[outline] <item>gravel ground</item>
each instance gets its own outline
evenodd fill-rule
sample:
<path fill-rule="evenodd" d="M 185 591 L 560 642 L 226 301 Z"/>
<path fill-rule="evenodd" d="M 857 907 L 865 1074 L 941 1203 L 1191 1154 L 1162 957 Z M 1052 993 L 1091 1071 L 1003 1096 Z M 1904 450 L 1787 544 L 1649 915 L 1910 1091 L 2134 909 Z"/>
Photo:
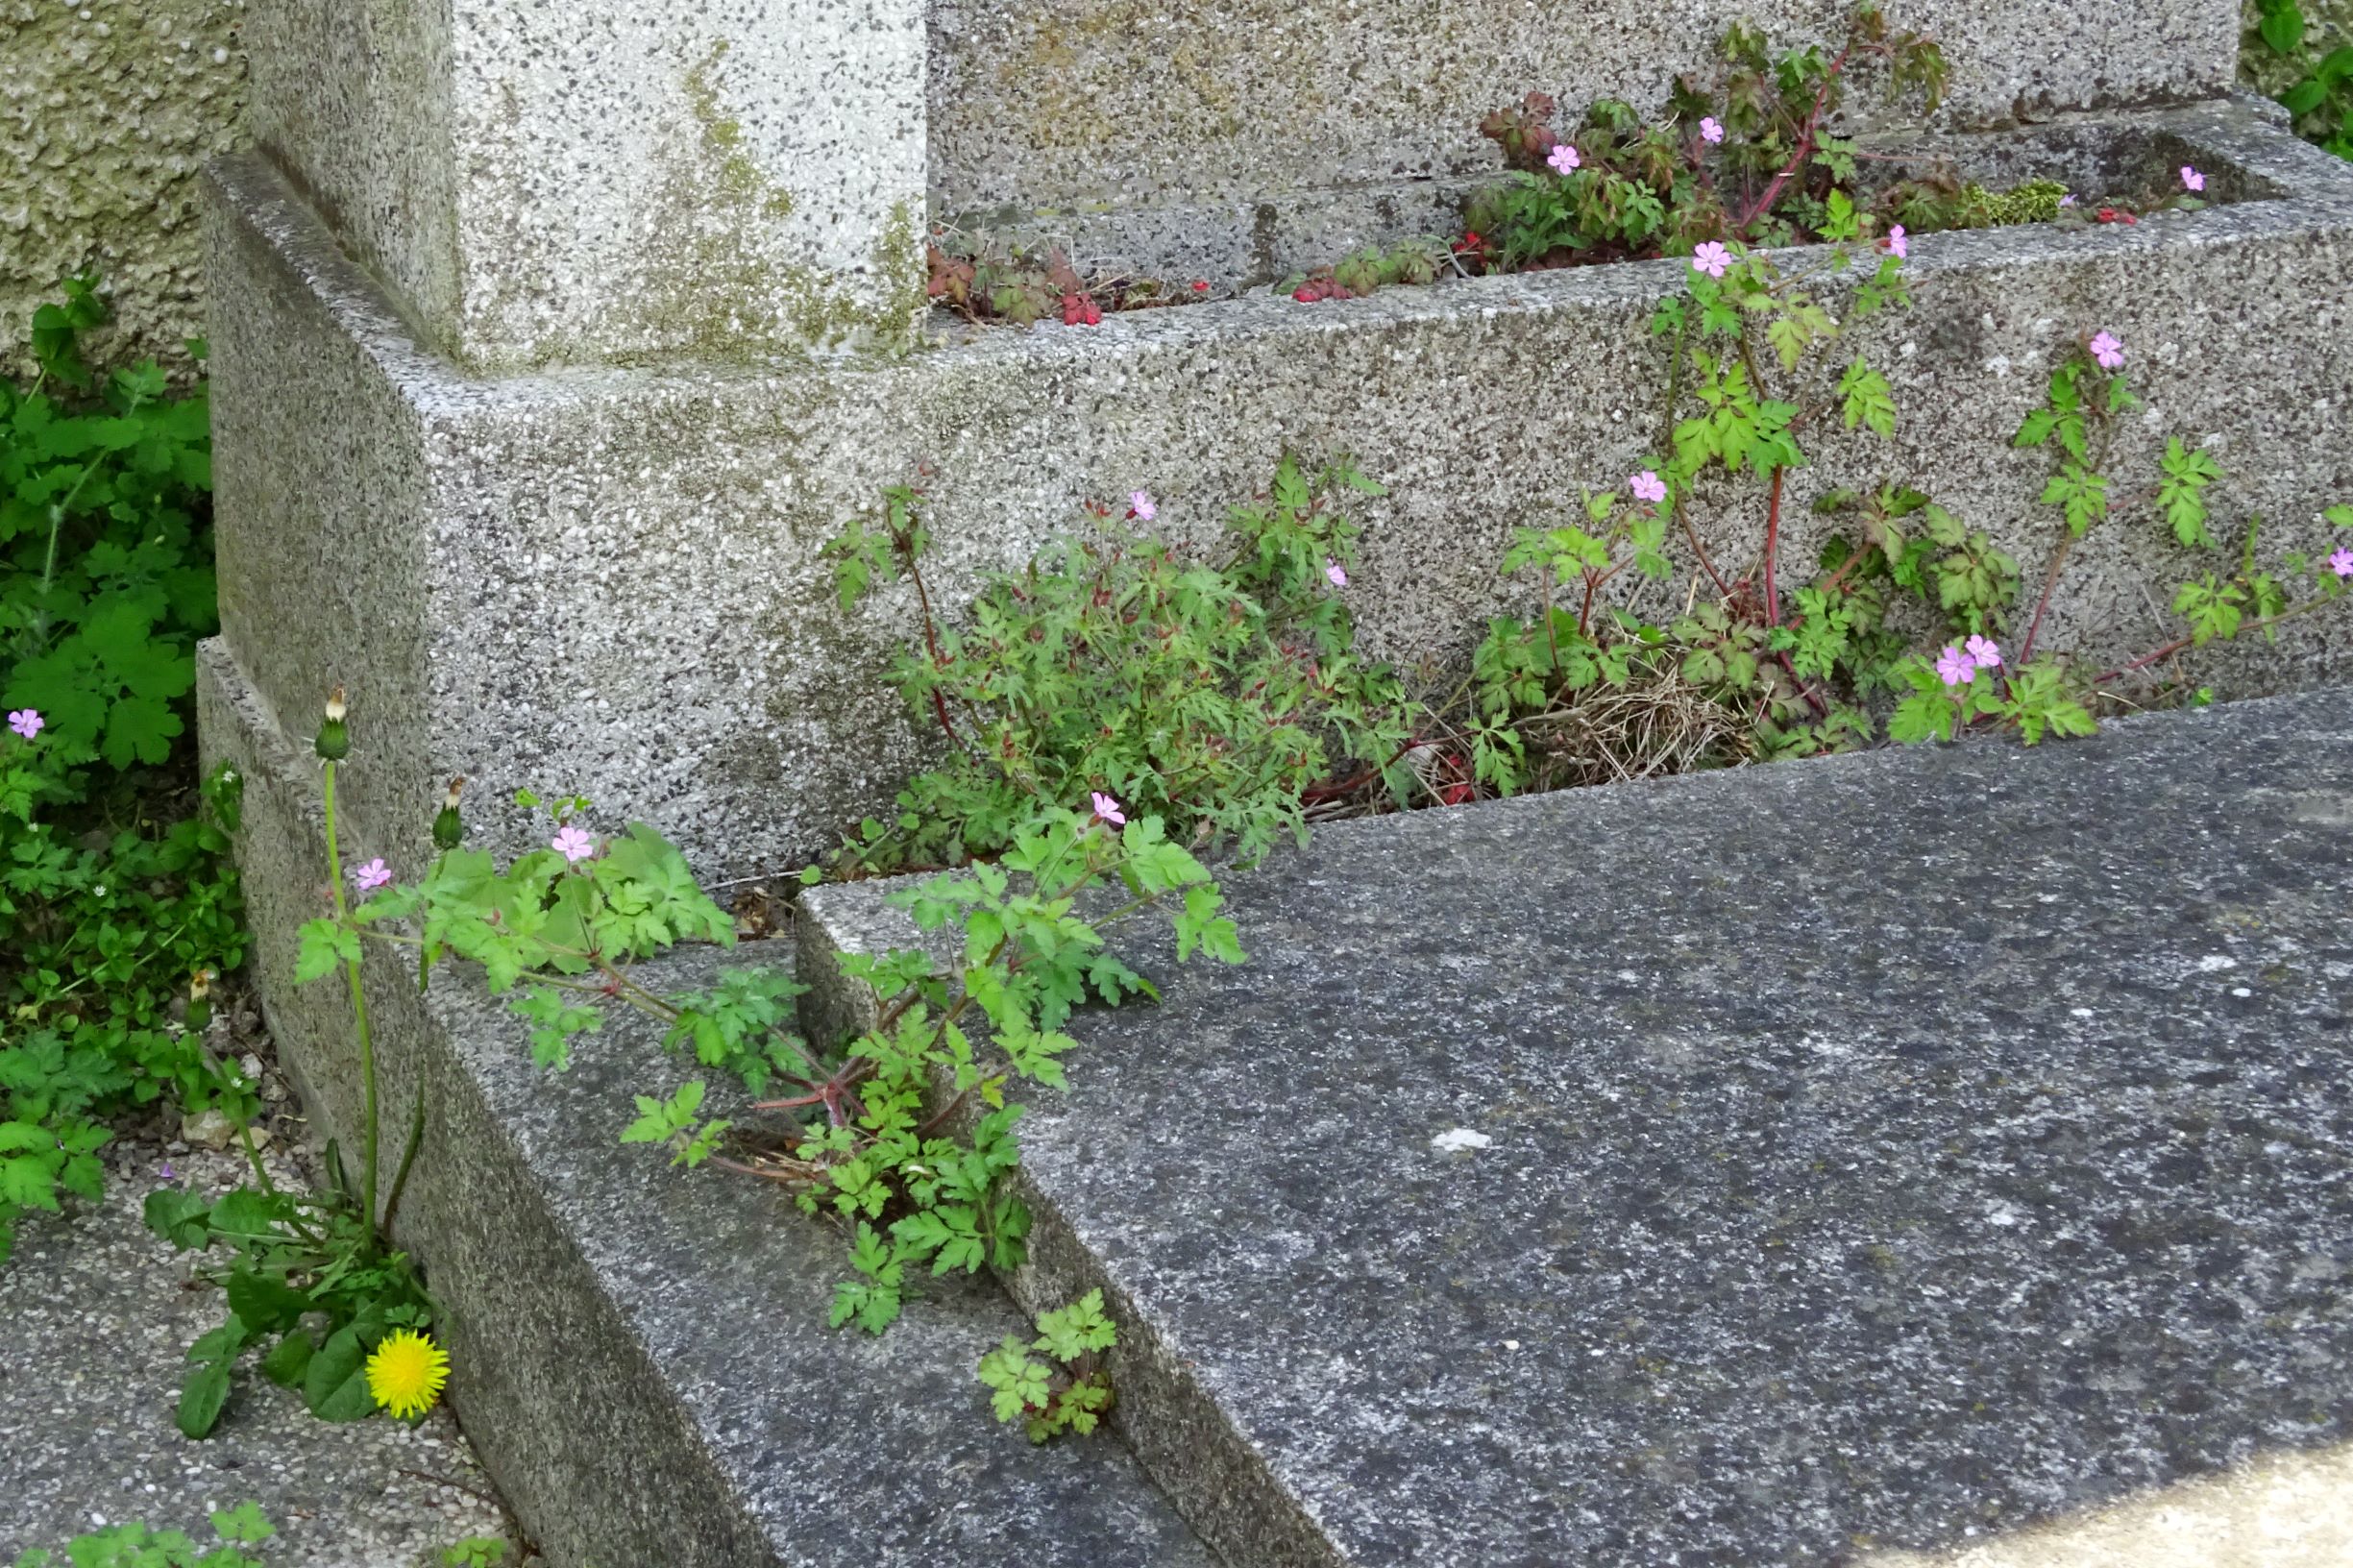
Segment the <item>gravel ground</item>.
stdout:
<path fill-rule="evenodd" d="M 260 1552 L 272 1568 L 404 1568 L 440 1562 L 443 1550 L 465 1537 L 507 1535 L 503 1507 L 446 1408 L 412 1428 L 382 1417 L 342 1426 L 312 1419 L 296 1395 L 254 1375 L 242 1377 L 218 1429 L 206 1442 L 186 1441 L 173 1424 L 185 1346 L 220 1321 L 225 1310 L 217 1289 L 189 1286 L 189 1259 L 146 1230 L 139 1213 L 146 1192 L 167 1182 L 216 1194 L 245 1174 L 241 1157 L 124 1136 L 109 1149 L 109 1191 L 103 1207 L 72 1203 L 64 1216 L 33 1215 L 21 1225 L 15 1258 L 0 1267 L 0 1564 L 31 1547 L 59 1548 L 79 1531 L 135 1519 L 212 1543 L 208 1510 L 255 1499 L 280 1531 Z M 272 1160 L 274 1180 L 305 1180 L 285 1160 Z"/>

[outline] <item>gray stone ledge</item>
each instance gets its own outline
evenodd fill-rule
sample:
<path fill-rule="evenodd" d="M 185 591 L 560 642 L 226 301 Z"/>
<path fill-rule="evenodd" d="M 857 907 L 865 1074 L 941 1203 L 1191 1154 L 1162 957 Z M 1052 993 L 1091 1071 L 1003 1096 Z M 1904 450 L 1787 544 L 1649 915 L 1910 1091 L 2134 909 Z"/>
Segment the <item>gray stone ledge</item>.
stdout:
<path fill-rule="evenodd" d="M 1195 1526 L 1232 1560 L 1263 1563 L 1830 1564 L 1871 1548 L 1938 1549 L 2260 1458 L 2342 1443 L 2353 1421 L 2353 1237 L 2344 1046 L 2353 999 L 2353 690 L 2125 721 L 2084 743 L 1900 749 L 1339 824 L 1226 887 L 1251 964 L 1179 968 L 1157 935 L 1129 952 L 1163 986 L 1164 1003 L 1082 1014 L 1068 1096 L 1039 1092 L 1022 1133 L 1037 1226 L 1015 1293 L 1037 1308 L 1101 1286 L 1121 1320 L 1119 1425 Z M 814 889 L 801 904 L 805 1017 L 822 1027 L 871 1007 L 831 957 L 917 940 L 881 883 Z M 1431 1146 L 1453 1127 L 1492 1140 L 1463 1155 Z"/>

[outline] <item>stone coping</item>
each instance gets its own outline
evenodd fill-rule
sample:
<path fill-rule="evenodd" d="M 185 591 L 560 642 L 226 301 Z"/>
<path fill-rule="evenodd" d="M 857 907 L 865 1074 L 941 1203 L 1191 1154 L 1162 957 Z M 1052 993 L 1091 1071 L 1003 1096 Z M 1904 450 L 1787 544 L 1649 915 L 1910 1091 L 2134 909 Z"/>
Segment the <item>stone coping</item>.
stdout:
<path fill-rule="evenodd" d="M 1163 987 L 1163 1005 L 1084 1013 L 1068 1098 L 1043 1093 L 1022 1129 L 1038 1227 L 1015 1293 L 1035 1308 L 1101 1286 L 1122 1319 L 1120 1425 L 1187 1515 L 1231 1560 L 1256 1563 L 1833 1563 L 1865 1549 L 1936 1550 L 2267 1456 L 2344 1442 L 2353 1414 L 2353 1225 L 2346 1017 L 2353 1003 L 2353 690 L 2122 722 L 2077 745 L 1900 749 L 1339 824 L 1226 886 L 1251 964 L 1177 969 L 1157 938 L 1131 954 Z M 910 929 L 869 883 L 806 894 L 802 952 L 814 1023 L 854 1017 L 863 1003 L 828 974 L 830 949 L 903 942 Z"/>

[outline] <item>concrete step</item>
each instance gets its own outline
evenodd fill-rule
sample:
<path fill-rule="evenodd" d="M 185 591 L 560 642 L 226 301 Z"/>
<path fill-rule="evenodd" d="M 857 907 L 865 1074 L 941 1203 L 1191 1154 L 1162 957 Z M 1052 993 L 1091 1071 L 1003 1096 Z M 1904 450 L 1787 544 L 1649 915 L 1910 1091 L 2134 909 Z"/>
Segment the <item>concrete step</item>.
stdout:
<path fill-rule="evenodd" d="M 1254 1564 L 1831 1564 L 1878 1549 L 1939 1550 L 2169 1483 L 2345 1441 L 2353 1405 L 2353 690 L 2118 723 L 2085 743 L 1894 750 L 1341 824 L 1226 885 L 1250 963 L 1180 968 L 1156 940 L 1131 955 L 1164 987 L 1163 1004 L 1084 1014 L 1066 1098 L 1046 1095 L 1021 1127 L 1038 1227 L 1015 1293 L 1035 1309 L 1100 1286 L 1121 1319 L 1119 1428 L 1187 1517 L 1230 1562 Z M 813 1017 L 853 1015 L 870 1001 L 827 973 L 831 952 L 911 938 L 872 883 L 810 892 L 801 921 Z"/>
<path fill-rule="evenodd" d="M 660 1052 L 658 1027 L 625 1014 L 583 1042 L 571 1071 L 551 1076 L 530 1065 L 527 1033 L 501 1005 L 453 975 L 423 1001 L 397 962 L 369 973 L 387 1126 L 401 1126 L 420 1077 L 428 1087 L 430 1132 L 400 1215 L 399 1240 L 424 1258 L 454 1364 L 450 1399 L 500 1487 L 551 1561 L 571 1568 L 749 1568 L 753 1565 L 1208 1568 L 1213 1560 L 1115 1440 L 1038 1448 L 993 1420 L 973 1365 L 1005 1335 L 1028 1326 L 990 1282 L 932 1289 L 881 1339 L 824 1326 L 834 1281 L 846 1275 L 846 1249 L 763 1184 L 677 1170 L 615 1139 L 633 1115 L 632 1097 L 697 1075 Z M 322 849 L 313 758 L 287 744 L 217 642 L 200 656 L 200 704 L 208 761 L 232 760 L 246 776 L 240 856 L 257 940 L 255 959 L 280 1047 L 324 1128 L 356 1148 L 357 1073 L 339 985 L 291 986 L 294 927 L 316 911 Z M 691 951 L 644 974 L 656 992 L 704 984 L 721 960 L 791 965 L 788 948 Z"/>

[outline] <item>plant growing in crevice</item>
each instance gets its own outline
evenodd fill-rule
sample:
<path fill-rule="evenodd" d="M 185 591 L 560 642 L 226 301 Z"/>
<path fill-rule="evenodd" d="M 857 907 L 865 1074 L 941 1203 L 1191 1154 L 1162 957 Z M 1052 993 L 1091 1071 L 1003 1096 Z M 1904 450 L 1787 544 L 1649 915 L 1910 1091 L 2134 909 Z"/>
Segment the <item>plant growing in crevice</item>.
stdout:
<path fill-rule="evenodd" d="M 1105 313 L 1166 307 L 1199 302 L 1210 293 L 1207 281 L 1196 281 L 1187 289 L 1117 270 L 1082 275 L 1063 250 L 1051 249 L 1042 256 L 1007 249 L 988 236 L 942 230 L 926 247 L 927 297 L 975 324 L 1004 323 L 1022 327 L 1055 319 L 1068 326 L 1097 326 Z"/>
<path fill-rule="evenodd" d="M 412 1340 L 430 1326 L 437 1312 L 408 1257 L 385 1243 L 423 1137 L 426 1108 L 421 1082 L 388 1197 L 380 1205 L 380 1114 L 376 1045 L 355 943 L 348 940 L 353 915 L 343 866 L 335 782 L 351 742 L 341 690 L 330 697 L 316 741 L 332 916 L 306 924 L 294 979 L 304 985 L 340 972 L 353 1019 L 352 1039 L 362 1087 L 360 1180 L 355 1188 L 333 1144 L 328 1150 L 331 1188 L 303 1194 L 280 1188 L 261 1160 L 247 1126 L 236 1131 L 256 1182 L 213 1200 L 173 1186 L 149 1193 L 143 1213 L 148 1226 L 178 1248 L 227 1260 L 198 1275 L 223 1287 L 229 1316 L 188 1349 L 191 1368 L 178 1405 L 177 1425 L 191 1439 L 209 1435 L 226 1407 L 244 1352 L 273 1340 L 257 1364 L 271 1382 L 300 1390 L 312 1414 L 331 1421 L 362 1420 L 385 1403 L 371 1384 L 372 1362 L 389 1340 Z M 389 876 L 378 860 L 352 869 L 351 887 L 364 894 Z M 432 1403 L 429 1399 L 403 1411 L 414 1415 Z"/>
<path fill-rule="evenodd" d="M 829 546 L 846 608 L 894 576 L 914 590 L 919 632 L 887 677 L 945 752 L 944 764 L 919 776 L 898 796 L 894 819 L 863 822 L 843 862 L 870 872 L 955 863 L 999 853 L 1033 813 L 1101 791 L 1166 821 L 1171 834 L 1189 845 L 1227 838 L 1249 859 L 1305 825 L 1306 796 L 1345 766 L 1409 791 L 1401 758 L 1409 742 L 1409 708 L 1395 675 L 1358 657 L 1343 591 L 1360 533 L 1344 501 L 1381 490 L 1345 460 L 1311 471 L 1286 457 L 1263 499 L 1231 512 L 1223 538 L 1210 551 L 1186 550 L 1130 531 L 1129 523 L 1153 521 L 1160 503 L 1139 490 L 1121 516 L 1098 506 L 1089 533 L 1053 544 L 1022 572 L 989 580 L 960 625 L 943 618 L 922 574 L 929 542 L 921 495 L 908 488 L 890 491 L 880 519 L 855 521 Z"/>
<path fill-rule="evenodd" d="M 1598 100 L 1573 128 L 1558 124 L 1559 103 L 1540 91 L 1485 117 L 1478 128 L 1502 153 L 1507 176 L 1469 199 L 1462 236 L 1450 247 L 1409 241 L 1409 272 L 1377 250 L 1282 284 L 1305 304 L 1370 292 L 1356 282 L 1425 282 L 1442 269 L 1470 274 L 1524 271 L 1690 254 L 1705 243 L 1781 247 L 1830 239 L 1835 196 L 1866 235 L 1898 239 L 1938 231 L 2031 222 L 2135 221 L 2152 211 L 2200 207 L 2194 185 L 2077 201 L 2059 182 L 2039 178 L 2000 191 L 1964 178 L 1948 160 L 1873 154 L 1845 133 L 1844 112 L 1858 80 L 1875 79 L 1891 103 L 1916 102 L 1924 118 L 1941 103 L 1949 73 L 1941 46 L 1926 34 L 1900 30 L 1874 5 L 1859 7 L 1841 44 L 1773 51 L 1754 26 L 1736 24 L 1722 40 L 1724 66 L 1713 81 L 1679 76 L 1662 117 L 1650 121 L 1625 101 Z M 1873 176 L 1874 164 L 1889 164 L 1891 177 Z"/>
<path fill-rule="evenodd" d="M 203 1550 L 181 1531 L 157 1531 L 141 1522 L 130 1522 L 86 1531 L 68 1543 L 62 1559 L 44 1549 L 28 1550 L 14 1559 L 14 1568 L 266 1568 L 263 1559 L 242 1549 L 267 1541 L 278 1532 L 255 1503 L 248 1500 L 233 1508 L 211 1511 L 208 1517 L 219 1545 Z"/>
<path fill-rule="evenodd" d="M 1040 1314 L 1037 1336 L 1026 1345 L 1016 1335 L 1006 1335 L 998 1347 L 982 1358 L 975 1375 L 993 1393 L 993 1411 L 1001 1423 L 1021 1422 L 1032 1443 L 1043 1443 L 1065 1432 L 1091 1434 L 1115 1403 L 1115 1393 L 1101 1356 L 1116 1344 L 1116 1329 L 1104 1313 L 1101 1290 L 1092 1290 L 1064 1308 Z"/>
<path fill-rule="evenodd" d="M 2024 605 L 2020 564 L 1921 490 L 1898 480 L 1821 495 L 1813 509 L 1843 524 L 1794 590 L 1783 560 L 1789 478 L 1808 464 L 1807 443 L 1825 428 L 1892 436 L 1899 414 L 1888 380 L 1860 355 L 1808 377 L 1852 321 L 1908 305 L 1900 244 L 1883 240 L 1838 321 L 1816 282 L 1852 266 L 1859 225 L 1852 208 L 1833 197 L 1826 220 L 1837 249 L 1803 272 L 1784 273 L 1768 257 L 1730 246 L 1694 252 L 1686 295 L 1663 303 L 1654 329 L 1671 343 L 1663 450 L 1619 492 L 1588 497 L 1579 525 L 1522 530 L 1505 568 L 1536 570 L 1539 615 L 1497 620 L 1475 656 L 1463 701 L 1439 706 L 1432 744 L 1452 773 L 1443 799 L 1587 780 L 1599 748 L 1612 776 L 1851 748 L 1886 737 L 1901 743 L 2003 729 L 2029 743 L 2091 731 L 2096 699 L 2125 678 L 2176 654 L 2312 613 L 2345 597 L 2353 548 L 2261 562 L 2258 523 L 2249 522 L 2235 567 L 2186 580 L 2170 600 L 2186 630 L 2148 655 L 2097 674 L 2042 649 L 2044 622 L 2078 539 L 2116 513 L 2144 509 L 2177 549 L 2212 551 L 2208 491 L 2225 477 L 2210 453 L 2175 436 L 2158 460 L 2154 483 L 2120 500 L 2108 472 L 2117 418 L 2138 404 L 2123 377 L 2125 347 L 2109 331 L 2086 334 L 2053 369 L 2046 404 L 2022 421 L 2014 444 L 2054 453 L 2041 500 L 2056 512 L 2053 555 Z M 1750 568 L 1730 575 L 1708 555 L 1693 511 L 1729 484 L 1749 488 L 1764 513 L 1761 550 Z M 1683 613 L 1660 626 L 1596 596 L 1616 578 L 1666 578 L 1678 535 L 1695 571 Z M 2353 527 L 2353 508 L 2335 506 L 2327 521 Z M 1718 706 L 1712 722 L 1693 694 Z"/>

